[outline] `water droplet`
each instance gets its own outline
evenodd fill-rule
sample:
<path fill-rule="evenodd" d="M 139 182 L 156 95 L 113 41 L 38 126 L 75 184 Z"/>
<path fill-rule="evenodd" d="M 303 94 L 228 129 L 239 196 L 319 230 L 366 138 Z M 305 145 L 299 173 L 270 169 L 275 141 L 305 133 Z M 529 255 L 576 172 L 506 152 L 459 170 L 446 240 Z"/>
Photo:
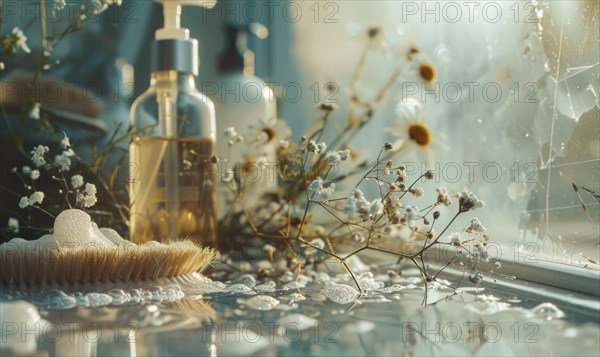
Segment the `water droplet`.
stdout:
<path fill-rule="evenodd" d="M 243 274 L 238 278 L 237 282 L 241 284 L 245 285 L 249 287 L 254 287 L 256 284 L 256 280 L 253 275 L 249 274 Z"/>
<path fill-rule="evenodd" d="M 255 290 L 259 292 L 264 293 L 272 292 L 276 291 L 275 287 L 271 286 L 267 284 L 262 284 L 255 287 Z"/>
<path fill-rule="evenodd" d="M 111 296 L 107 294 L 101 293 L 96 293 L 92 292 L 85 295 L 88 301 L 88 306 L 91 307 L 98 307 L 105 306 L 111 304 L 113 300 Z"/>
<path fill-rule="evenodd" d="M 559 319 L 565 317 L 565 313 L 553 304 L 549 303 L 543 303 L 531 309 L 532 312 L 546 319 L 546 320 Z"/>
<path fill-rule="evenodd" d="M 354 288 L 348 285 L 343 284 L 339 284 L 331 282 L 327 282 L 322 292 L 326 297 L 335 302 L 340 304 L 344 304 L 349 303 L 353 301 L 360 295 L 358 291 Z"/>
<path fill-rule="evenodd" d="M 130 300 L 130 296 L 124 291 L 121 289 L 113 289 L 108 292 L 108 295 L 110 295 L 112 299 L 112 303 L 118 305 L 124 304 L 126 302 Z"/>
<path fill-rule="evenodd" d="M 280 301 L 272 297 L 265 295 L 260 295 L 247 299 L 239 299 L 238 302 L 256 310 L 267 311 L 272 309 L 280 303 Z"/>
<path fill-rule="evenodd" d="M 254 294 L 254 291 L 249 287 L 243 284 L 233 284 L 225 289 L 224 291 L 227 292 L 237 294 Z"/>

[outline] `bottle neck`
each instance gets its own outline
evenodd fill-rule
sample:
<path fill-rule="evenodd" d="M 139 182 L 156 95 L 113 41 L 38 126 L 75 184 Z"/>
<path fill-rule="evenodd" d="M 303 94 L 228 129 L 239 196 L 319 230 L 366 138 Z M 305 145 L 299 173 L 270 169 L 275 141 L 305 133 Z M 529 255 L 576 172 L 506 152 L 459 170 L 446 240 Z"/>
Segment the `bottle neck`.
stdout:
<path fill-rule="evenodd" d="M 191 73 L 181 72 L 171 70 L 169 71 L 156 71 L 151 73 L 151 78 L 150 85 L 153 86 L 171 85 L 176 82 L 177 88 L 181 90 L 191 91 L 196 90 L 195 76 Z"/>

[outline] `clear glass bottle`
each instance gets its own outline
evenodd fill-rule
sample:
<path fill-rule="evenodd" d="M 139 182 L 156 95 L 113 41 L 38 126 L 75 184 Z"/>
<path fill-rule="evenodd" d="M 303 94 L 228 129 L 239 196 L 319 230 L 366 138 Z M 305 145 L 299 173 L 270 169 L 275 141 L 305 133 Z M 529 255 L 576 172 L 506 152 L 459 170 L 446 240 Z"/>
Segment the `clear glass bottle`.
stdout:
<path fill-rule="evenodd" d="M 130 180 L 130 239 L 139 244 L 151 240 L 164 240 L 189 239 L 207 245 L 216 245 L 216 166 L 211 160 L 215 150 L 215 121 L 214 106 L 211 100 L 196 89 L 194 74 L 170 70 L 152 72 L 150 88 L 135 101 L 131 111 L 131 119 L 135 132 L 130 148 L 131 175 Z"/>

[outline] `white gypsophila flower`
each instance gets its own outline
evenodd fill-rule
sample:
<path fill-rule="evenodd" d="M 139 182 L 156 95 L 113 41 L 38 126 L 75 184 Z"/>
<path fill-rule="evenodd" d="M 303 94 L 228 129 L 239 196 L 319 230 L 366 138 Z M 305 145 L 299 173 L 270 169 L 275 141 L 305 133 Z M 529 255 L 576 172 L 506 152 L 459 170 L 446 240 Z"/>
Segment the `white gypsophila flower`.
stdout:
<path fill-rule="evenodd" d="M 21 198 L 19 202 L 19 206 L 20 208 L 24 208 L 30 205 L 29 200 L 27 196 L 25 196 Z"/>
<path fill-rule="evenodd" d="M 46 163 L 45 157 L 43 156 L 49 152 L 49 148 L 47 146 L 39 145 L 32 150 L 31 151 L 31 159 L 35 165 L 37 167 L 41 167 L 45 165 Z"/>
<path fill-rule="evenodd" d="M 15 44 L 17 48 L 18 49 L 22 49 L 25 53 L 30 53 L 31 51 L 27 44 L 27 38 L 24 34 L 22 30 L 21 31 L 18 27 L 14 27 L 16 28 L 13 28 L 12 33 L 15 38 Z"/>
<path fill-rule="evenodd" d="M 83 193 L 79 192 L 78 192 L 76 196 L 76 203 L 79 204 L 83 204 L 83 203 L 85 196 Z"/>
<path fill-rule="evenodd" d="M 324 160 L 327 161 L 330 165 L 334 165 L 338 164 L 341 160 L 341 157 L 338 152 L 334 151 L 328 151 L 324 156 Z"/>
<path fill-rule="evenodd" d="M 436 188 L 436 192 L 438 193 L 437 202 L 442 204 L 446 206 L 450 206 L 452 202 L 445 187 L 438 187 L 440 188 Z"/>
<path fill-rule="evenodd" d="M 68 152 L 64 151 L 61 155 L 55 155 L 54 163 L 58 168 L 59 172 L 68 171 L 70 170 L 71 162 L 71 160 L 69 156 L 68 157 Z"/>
<path fill-rule="evenodd" d="M 30 205 L 39 204 L 41 204 L 42 203 L 45 196 L 45 194 L 44 193 L 40 191 L 36 191 L 31 195 L 30 196 L 28 199 Z"/>
<path fill-rule="evenodd" d="M 307 150 L 311 152 L 316 153 L 318 154 L 320 151 L 318 146 L 314 140 L 309 140 L 308 144 L 307 145 Z"/>
<path fill-rule="evenodd" d="M 344 211 L 348 214 L 352 216 L 358 213 L 364 212 L 368 212 L 370 209 L 370 202 L 365 199 L 363 192 L 359 189 L 355 189 L 347 198 L 345 204 Z"/>
<path fill-rule="evenodd" d="M 66 1 L 64 0 L 54 0 L 53 7 L 54 9 L 59 10 L 63 10 L 66 5 Z"/>
<path fill-rule="evenodd" d="M 83 199 L 83 205 L 86 209 L 87 208 L 91 207 L 97 203 L 97 197 L 94 195 L 85 195 Z"/>
<path fill-rule="evenodd" d="M 29 116 L 30 119 L 39 120 L 40 118 L 40 103 L 35 103 L 29 112 L 28 116 Z"/>
<path fill-rule="evenodd" d="M 452 233 L 448 238 L 451 244 L 458 247 L 461 246 L 462 243 L 460 238 L 460 234 L 458 233 Z"/>
<path fill-rule="evenodd" d="M 96 195 L 97 191 L 97 189 L 95 185 L 91 183 L 86 183 L 85 188 L 85 193 L 88 195 Z"/>
<path fill-rule="evenodd" d="M 15 233 L 19 233 L 19 223 L 18 219 L 14 218 L 15 217 L 10 217 L 8 220 L 7 226 L 11 231 Z"/>
<path fill-rule="evenodd" d="M 383 211 L 383 204 L 380 198 L 376 199 L 371 202 L 369 210 L 370 214 L 375 215 L 381 214 Z"/>
<path fill-rule="evenodd" d="M 83 186 L 84 182 L 84 180 L 83 176 L 79 175 L 75 175 L 71 177 L 71 184 L 73 188 L 77 189 Z"/>
<path fill-rule="evenodd" d="M 484 201 L 481 200 L 471 192 L 467 191 L 464 191 L 459 194 L 459 211 L 464 212 L 472 210 L 479 208 L 483 208 L 485 205 Z"/>
<path fill-rule="evenodd" d="M 322 200 L 326 200 L 330 198 L 333 193 L 335 189 L 335 185 L 333 183 L 325 187 L 323 181 L 319 176 L 317 179 L 313 180 L 309 185 L 307 189 L 311 199 Z"/>
<path fill-rule="evenodd" d="M 324 152 L 327 148 L 327 144 L 324 142 L 320 142 L 322 143 L 317 144 L 318 152 L 321 153 L 319 152 Z"/>
<path fill-rule="evenodd" d="M 4 70 L 5 68 L 5 66 L 3 62 L 0 62 L 0 71 Z"/>
<path fill-rule="evenodd" d="M 25 166 L 27 165 L 23 166 L 21 170 L 23 175 L 29 175 L 31 172 L 32 171 L 30 166 Z"/>
<path fill-rule="evenodd" d="M 67 150 L 71 148 L 70 140 L 66 134 L 66 133 L 63 132 L 64 137 L 63 138 L 60 142 L 60 145 L 63 150 Z"/>
<path fill-rule="evenodd" d="M 32 170 L 30 173 L 30 178 L 34 181 L 40 178 L 40 171 L 36 169 L 37 170 Z"/>
<path fill-rule="evenodd" d="M 471 219 L 471 223 L 469 227 L 467 227 L 465 231 L 469 233 L 483 233 L 487 230 L 486 229 L 476 216 L 475 218 Z"/>
<path fill-rule="evenodd" d="M 414 197 L 419 198 L 423 196 L 424 192 L 424 191 L 421 187 L 417 187 L 412 189 L 411 188 L 410 192 Z"/>
<path fill-rule="evenodd" d="M 234 127 L 228 127 L 226 128 L 225 128 L 223 133 L 225 137 L 232 139 L 239 135 Z"/>
<path fill-rule="evenodd" d="M 416 220 L 420 217 L 418 215 L 419 211 L 418 207 L 414 206 L 407 206 L 405 210 L 405 217 L 408 222 L 410 222 L 414 220 Z"/>
<path fill-rule="evenodd" d="M 341 161 L 347 161 L 350 157 L 351 155 L 350 150 L 347 149 L 345 150 L 338 151 L 339 156 Z"/>

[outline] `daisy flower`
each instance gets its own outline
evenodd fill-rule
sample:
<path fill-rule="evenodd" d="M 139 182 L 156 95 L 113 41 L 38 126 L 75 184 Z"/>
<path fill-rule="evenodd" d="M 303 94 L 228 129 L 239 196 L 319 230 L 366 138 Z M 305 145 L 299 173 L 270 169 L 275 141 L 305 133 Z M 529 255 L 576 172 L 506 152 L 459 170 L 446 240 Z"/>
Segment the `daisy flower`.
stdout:
<path fill-rule="evenodd" d="M 376 25 L 367 26 L 366 28 L 354 23 L 349 25 L 348 30 L 351 36 L 355 38 L 359 41 L 365 44 L 369 49 L 380 50 L 387 50 L 388 46 L 384 29 L 380 26 Z"/>
<path fill-rule="evenodd" d="M 435 152 L 448 149 L 443 140 L 443 135 L 432 132 L 430 128 L 423 122 L 424 113 L 420 102 L 413 98 L 408 98 L 399 104 L 397 111 L 398 119 L 394 120 L 391 126 L 386 129 L 396 140 L 393 144 L 393 151 L 401 151 L 406 154 L 417 151 L 420 160 L 426 162 L 428 168 L 433 168 L 433 155 Z"/>
<path fill-rule="evenodd" d="M 291 130 L 284 121 L 275 118 L 271 118 L 266 120 L 262 120 L 258 126 L 250 127 L 249 136 L 250 142 L 261 145 L 277 145 L 280 141 L 288 138 L 291 134 Z"/>

